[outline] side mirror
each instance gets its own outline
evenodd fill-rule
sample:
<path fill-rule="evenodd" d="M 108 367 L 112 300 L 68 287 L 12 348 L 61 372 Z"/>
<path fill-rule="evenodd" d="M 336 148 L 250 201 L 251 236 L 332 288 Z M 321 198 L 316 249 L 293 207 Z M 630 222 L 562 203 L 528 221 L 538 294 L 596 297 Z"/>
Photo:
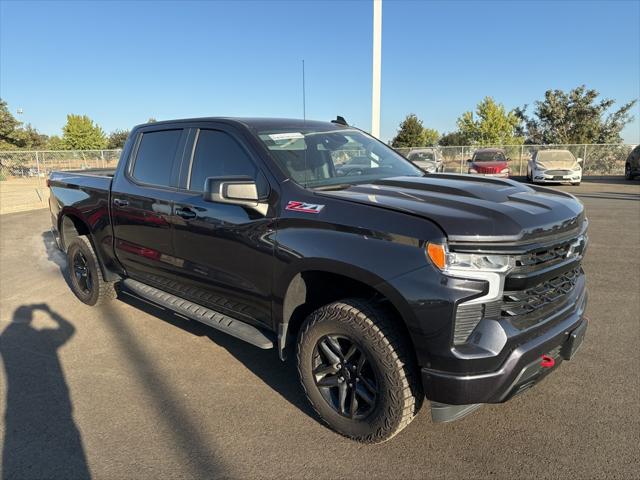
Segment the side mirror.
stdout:
<path fill-rule="evenodd" d="M 205 188 L 203 194 L 203 200 L 210 202 L 238 205 L 254 209 L 263 215 L 266 215 L 268 204 L 260 201 L 257 185 L 255 180 L 249 177 L 238 176 L 232 177 L 208 177 L 205 182 Z"/>
<path fill-rule="evenodd" d="M 581 164 L 583 163 L 583 159 L 579 157 L 578 159 L 577 157 L 577 161 L 580 165 Z"/>
<path fill-rule="evenodd" d="M 468 163 L 471 163 L 472 161 L 472 159 L 470 158 L 468 159 L 466 159 L 467 164 Z"/>
<path fill-rule="evenodd" d="M 510 156 L 509 158 L 508 156 L 506 159 L 506 162 L 510 162 L 511 160 Z"/>

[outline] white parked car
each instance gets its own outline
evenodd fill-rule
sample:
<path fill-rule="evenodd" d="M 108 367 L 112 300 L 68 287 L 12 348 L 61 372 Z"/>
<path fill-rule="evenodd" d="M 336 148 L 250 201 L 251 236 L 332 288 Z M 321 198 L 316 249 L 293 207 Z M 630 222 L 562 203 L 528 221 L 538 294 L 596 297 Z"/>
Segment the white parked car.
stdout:
<path fill-rule="evenodd" d="M 535 183 L 570 183 L 573 185 L 579 185 L 582 178 L 582 158 L 577 158 L 568 150 L 540 150 L 534 153 L 527 166 L 527 179 Z"/>
<path fill-rule="evenodd" d="M 442 153 L 438 148 L 432 147 L 427 148 L 413 149 L 408 153 L 406 158 L 416 166 L 427 173 L 431 173 L 444 172 L 444 163 Z"/>

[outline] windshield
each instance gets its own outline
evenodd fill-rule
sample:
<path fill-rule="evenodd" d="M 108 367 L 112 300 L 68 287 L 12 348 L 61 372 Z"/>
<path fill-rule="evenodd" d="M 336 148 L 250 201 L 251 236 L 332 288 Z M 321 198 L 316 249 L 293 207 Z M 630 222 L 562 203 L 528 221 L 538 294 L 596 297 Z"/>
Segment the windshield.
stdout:
<path fill-rule="evenodd" d="M 502 151 L 479 151 L 474 154 L 473 159 L 474 162 L 493 161 L 505 161 L 506 159 Z"/>
<path fill-rule="evenodd" d="M 574 163 L 576 159 L 570 151 L 539 151 L 537 154 L 537 162 L 565 162 Z"/>
<path fill-rule="evenodd" d="M 423 176 L 424 173 L 390 148 L 357 129 L 341 129 L 326 131 L 316 131 L 300 129 L 296 131 L 259 131 L 258 136 L 281 166 L 295 182 L 303 186 L 312 188 L 368 182 L 384 178 L 398 176 Z"/>

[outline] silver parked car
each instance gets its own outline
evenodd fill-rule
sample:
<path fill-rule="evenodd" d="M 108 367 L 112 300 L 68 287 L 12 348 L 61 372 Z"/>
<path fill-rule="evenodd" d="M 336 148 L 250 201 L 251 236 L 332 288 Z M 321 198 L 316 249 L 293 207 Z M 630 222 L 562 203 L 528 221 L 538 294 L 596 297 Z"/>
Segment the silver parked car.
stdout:
<path fill-rule="evenodd" d="M 442 153 L 438 148 L 432 147 L 427 148 L 413 149 L 407 155 L 407 159 L 419 168 L 428 173 L 444 172 L 444 166 Z"/>

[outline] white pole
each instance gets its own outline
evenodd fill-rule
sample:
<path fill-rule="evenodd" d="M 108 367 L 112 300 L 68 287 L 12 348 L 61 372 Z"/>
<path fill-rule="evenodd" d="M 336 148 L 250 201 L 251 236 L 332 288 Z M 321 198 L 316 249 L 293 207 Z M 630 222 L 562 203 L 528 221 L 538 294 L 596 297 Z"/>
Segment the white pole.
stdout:
<path fill-rule="evenodd" d="M 372 77 L 372 119 L 371 134 L 375 137 L 379 138 L 380 134 L 380 106 L 381 84 L 381 40 L 382 8 L 382 0 L 373 0 L 373 59 L 372 64 L 373 68 Z"/>

